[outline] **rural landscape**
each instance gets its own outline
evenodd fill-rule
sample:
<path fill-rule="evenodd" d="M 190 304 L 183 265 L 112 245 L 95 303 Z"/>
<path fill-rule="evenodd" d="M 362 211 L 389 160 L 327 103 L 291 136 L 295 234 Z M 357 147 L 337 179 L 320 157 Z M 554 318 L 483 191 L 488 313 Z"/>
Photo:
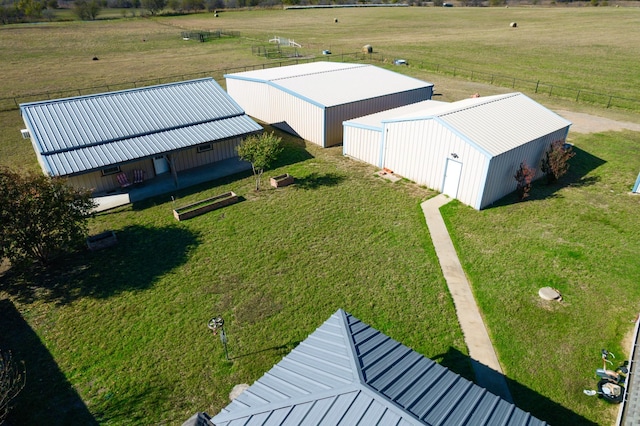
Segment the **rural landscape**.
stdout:
<path fill-rule="evenodd" d="M 521 203 L 513 193 L 481 212 L 454 200 L 440 209 L 485 321 L 516 405 L 553 425 L 613 425 L 619 408 L 582 392 L 595 386 L 603 347 L 616 354 L 617 361 L 627 358 L 640 305 L 640 262 L 639 195 L 630 193 L 640 170 L 640 133 L 621 126 L 589 128 L 601 118 L 640 125 L 640 7 L 593 7 L 584 4 L 474 8 L 410 7 L 225 10 L 180 16 L 129 17 L 106 9 L 96 20 L 0 25 L 0 164 L 22 172 L 41 172 L 31 143 L 20 135 L 24 125 L 17 104 L 207 77 L 224 86 L 224 74 L 318 60 L 371 63 L 434 84 L 434 100 L 448 101 L 520 91 L 553 111 L 587 114 L 569 130 L 568 139 L 576 152 L 567 174 L 551 185 L 535 180 L 530 197 Z M 89 234 L 113 230 L 119 243 L 102 251 L 83 250 L 60 259 L 47 269 L 16 271 L 4 260 L 0 269 L 0 346 L 26 365 L 26 386 L 13 402 L 8 420 L 12 426 L 46 421 L 55 425 L 179 425 L 198 410 L 216 414 L 229 403 L 229 393 L 236 384 L 254 382 L 340 308 L 396 340 L 473 381 L 473 372 L 454 306 L 439 265 L 420 204 L 438 193 L 405 179 L 393 183 L 376 175 L 377 168 L 343 156 L 341 145 L 325 149 L 264 124 L 265 130 L 282 138 L 284 150 L 262 179 L 287 173 L 295 177 L 295 185 L 274 189 L 266 184 L 257 192 L 251 170 L 99 213 L 89 218 Z M 183 222 L 174 220 L 174 207 L 232 191 L 243 201 Z M 224 317 L 229 353 L 206 326 L 210 318 Z M 559 290 L 563 301 L 546 302 L 537 293 L 545 285 Z M 292 39 L 298 45 L 273 53 L 273 37 Z M 183 32 L 225 33 L 202 42 L 183 37 Z"/>

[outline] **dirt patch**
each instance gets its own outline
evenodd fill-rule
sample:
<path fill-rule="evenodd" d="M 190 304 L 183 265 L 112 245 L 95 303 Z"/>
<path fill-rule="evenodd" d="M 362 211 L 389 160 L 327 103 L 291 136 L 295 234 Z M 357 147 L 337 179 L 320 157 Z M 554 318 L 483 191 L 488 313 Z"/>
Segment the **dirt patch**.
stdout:
<path fill-rule="evenodd" d="M 596 133 L 610 131 L 620 131 L 625 130 L 640 131 L 640 124 L 636 123 L 619 121 L 589 114 L 564 110 L 556 110 L 555 112 L 573 123 L 570 128 L 570 132 L 581 133 Z"/>

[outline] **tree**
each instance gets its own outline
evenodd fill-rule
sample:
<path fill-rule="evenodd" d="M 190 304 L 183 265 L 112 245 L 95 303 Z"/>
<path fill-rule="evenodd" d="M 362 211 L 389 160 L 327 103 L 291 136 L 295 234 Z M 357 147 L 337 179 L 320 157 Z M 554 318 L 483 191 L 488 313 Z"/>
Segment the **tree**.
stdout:
<path fill-rule="evenodd" d="M 527 198 L 529 194 L 531 187 L 531 183 L 535 175 L 535 170 L 531 168 L 523 161 L 520 165 L 514 177 L 517 182 L 517 190 L 519 197 L 521 201 Z"/>
<path fill-rule="evenodd" d="M 565 144 L 564 140 L 559 140 L 552 143 L 541 162 L 541 169 L 543 173 L 545 173 L 548 184 L 557 181 L 562 176 L 567 173 L 569 166 L 568 162 L 575 154 L 571 146 L 572 145 Z"/>
<path fill-rule="evenodd" d="M 151 15 L 155 15 L 167 6 L 167 0 L 142 0 L 141 5 L 142 3 L 142 7 L 147 9 L 151 14 Z"/>
<path fill-rule="evenodd" d="M 24 387 L 26 379 L 24 363 L 21 363 L 21 368 L 18 367 L 12 358 L 11 352 L 0 352 L 0 424 L 3 424 L 9 412 L 11 400 L 17 396 Z"/>
<path fill-rule="evenodd" d="M 73 12 L 82 20 L 95 20 L 102 8 L 102 3 L 98 0 L 75 0 Z"/>
<path fill-rule="evenodd" d="M 83 242 L 88 230 L 87 218 L 95 205 L 89 191 L 74 188 L 68 185 L 65 179 L 51 177 L 34 173 L 23 175 L 2 166 L 0 170 L 0 257 L 7 257 L 14 265 L 30 260 L 35 260 L 46 266 L 53 258 L 63 253 L 69 252 L 80 246 Z"/>
<path fill-rule="evenodd" d="M 263 133 L 259 135 L 252 135 L 248 137 L 237 147 L 237 151 L 240 158 L 251 163 L 254 175 L 256 178 L 256 190 L 259 190 L 261 176 L 265 168 L 269 167 L 270 165 L 282 151 L 281 138 L 276 136 L 273 132 L 269 133 Z"/>

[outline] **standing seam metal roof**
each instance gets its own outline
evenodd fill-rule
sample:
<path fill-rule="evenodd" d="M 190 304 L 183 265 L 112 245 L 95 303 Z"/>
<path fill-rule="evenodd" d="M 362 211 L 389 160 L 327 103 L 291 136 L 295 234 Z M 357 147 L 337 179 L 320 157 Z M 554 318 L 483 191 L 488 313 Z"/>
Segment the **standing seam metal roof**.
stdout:
<path fill-rule="evenodd" d="M 477 425 L 534 426 L 547 424 L 540 420 L 394 340 L 342 310 L 338 311 L 288 355 L 210 420 L 215 426 L 256 425 L 265 426 L 287 424 L 295 425 L 338 424 L 457 425 Z"/>
<path fill-rule="evenodd" d="M 368 64 L 357 64 L 326 62 L 315 62 L 275 68 L 242 72 L 225 75 L 227 79 L 247 80 L 269 84 L 292 95 L 300 97 L 321 107 L 330 107 L 407 91 L 430 88 L 433 84 Z"/>
<path fill-rule="evenodd" d="M 23 104 L 20 108 L 34 143 L 40 154 L 49 173 L 53 175 L 70 175 L 204 143 L 238 136 L 262 130 L 260 126 L 248 117 L 237 103 L 211 78 L 181 82 L 93 95 Z"/>

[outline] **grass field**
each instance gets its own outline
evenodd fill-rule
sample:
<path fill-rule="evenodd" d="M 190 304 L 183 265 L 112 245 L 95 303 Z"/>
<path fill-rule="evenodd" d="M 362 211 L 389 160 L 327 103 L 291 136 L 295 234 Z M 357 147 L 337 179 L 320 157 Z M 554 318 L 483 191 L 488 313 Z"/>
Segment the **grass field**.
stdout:
<path fill-rule="evenodd" d="M 115 228 L 119 242 L 116 250 L 74 255 L 48 273 L 22 277 L 7 270 L 0 278 L 0 344 L 10 345 L 27 363 L 29 381 L 13 412 L 15 425 L 47 418 L 54 424 L 179 424 L 198 409 L 215 413 L 225 405 L 232 385 L 254 381 L 340 307 L 405 344 L 468 377 L 472 375 L 454 310 L 439 269 L 419 205 L 435 193 L 406 181 L 393 184 L 373 176 L 374 168 L 341 157 L 341 147 L 323 150 L 283 134 L 288 150 L 271 174 L 292 173 L 298 180 L 297 186 L 253 193 L 253 177 L 244 174 L 174 194 L 181 205 L 232 189 L 245 199 L 240 204 L 176 224 L 168 195 L 99 215 L 90 221 L 92 233 Z M 251 46 L 278 35 L 302 42 L 304 55 L 330 48 L 335 56 L 371 44 L 384 55 L 426 59 L 480 70 L 637 97 L 639 10 L 606 8 L 482 9 L 409 8 L 399 9 L 222 12 L 217 19 L 211 15 L 9 26 L 0 27 L 0 62 L 4 65 L 0 98 L 33 93 L 105 85 L 116 89 L 120 83 L 268 63 L 251 55 Z M 568 176 L 556 187 L 535 186 L 531 201 L 516 204 L 510 197 L 481 213 L 455 202 L 442 209 L 486 320 L 518 406 L 553 424 L 612 424 L 615 408 L 582 394 L 582 388 L 592 388 L 602 346 L 621 355 L 640 302 L 637 215 L 640 199 L 628 194 L 640 168 L 639 133 L 621 132 L 590 135 L 569 134 L 578 151 Z M 20 138 L 21 119 L 18 111 L 0 112 L 0 164 L 35 169 L 37 164 L 29 143 Z M 398 70 L 435 83 L 440 100 L 455 101 L 477 91 L 484 95 L 511 90 L 408 68 Z M 634 112 L 606 110 L 528 93 L 542 104 L 640 122 Z M 207 43 L 185 42 L 179 36 L 181 29 L 239 30 L 244 37 Z M 206 320 L 219 313 L 227 320 L 232 362 L 225 362 L 221 344 L 206 330 Z M 551 305 L 540 303 L 536 289 L 548 285 L 561 289 L 565 301 Z"/>

